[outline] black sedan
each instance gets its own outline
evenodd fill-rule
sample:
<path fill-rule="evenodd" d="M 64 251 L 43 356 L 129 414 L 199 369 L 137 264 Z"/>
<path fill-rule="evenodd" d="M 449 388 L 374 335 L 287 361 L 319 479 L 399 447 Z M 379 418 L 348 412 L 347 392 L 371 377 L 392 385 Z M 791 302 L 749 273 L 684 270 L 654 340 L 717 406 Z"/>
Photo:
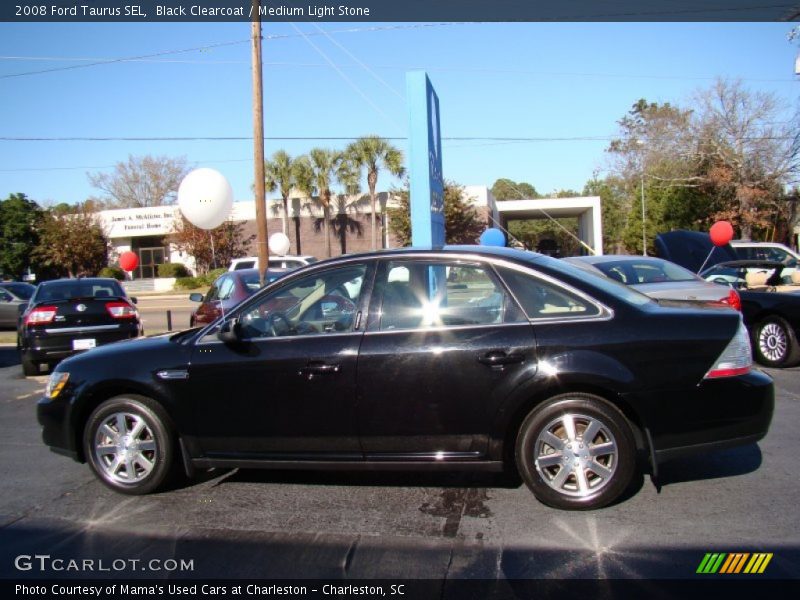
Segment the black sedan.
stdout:
<path fill-rule="evenodd" d="M 39 374 L 41 364 L 53 365 L 63 358 L 104 344 L 136 337 L 143 333 L 139 314 L 135 307 L 135 298 L 128 298 L 120 283 L 110 278 L 81 278 L 56 280 L 39 283 L 21 318 L 18 330 L 18 343 L 23 371 L 26 376 Z"/>
<path fill-rule="evenodd" d="M 620 284 L 549 257 L 510 249 L 471 246 L 429 250 L 409 249 L 340 257 L 298 270 L 260 290 L 222 318 L 203 328 L 104 347 L 63 361 L 54 371 L 37 409 L 45 443 L 55 451 L 87 463 L 106 486 L 123 493 L 140 494 L 163 488 L 172 477 L 208 468 L 482 470 L 516 469 L 538 499 L 549 505 L 570 509 L 596 508 L 614 502 L 631 486 L 641 459 L 652 469 L 669 457 L 758 441 L 768 432 L 774 405 L 772 379 L 751 368 L 750 346 L 738 312 L 725 308 L 700 310 L 685 303 L 660 304 Z"/>

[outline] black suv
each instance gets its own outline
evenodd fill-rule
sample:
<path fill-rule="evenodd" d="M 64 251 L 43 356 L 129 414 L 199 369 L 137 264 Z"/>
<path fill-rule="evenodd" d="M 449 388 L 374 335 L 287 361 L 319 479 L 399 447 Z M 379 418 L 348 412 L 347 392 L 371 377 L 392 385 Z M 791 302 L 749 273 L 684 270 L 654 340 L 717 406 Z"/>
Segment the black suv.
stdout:
<path fill-rule="evenodd" d="M 108 343 L 136 337 L 143 333 L 139 314 L 135 307 L 136 299 L 128 297 L 118 281 L 108 278 L 82 278 L 47 281 L 39 284 L 20 320 L 18 335 L 18 346 L 21 352 L 21 362 L 25 376 L 39 374 L 41 364 L 46 363 L 51 366 L 67 356 Z"/>

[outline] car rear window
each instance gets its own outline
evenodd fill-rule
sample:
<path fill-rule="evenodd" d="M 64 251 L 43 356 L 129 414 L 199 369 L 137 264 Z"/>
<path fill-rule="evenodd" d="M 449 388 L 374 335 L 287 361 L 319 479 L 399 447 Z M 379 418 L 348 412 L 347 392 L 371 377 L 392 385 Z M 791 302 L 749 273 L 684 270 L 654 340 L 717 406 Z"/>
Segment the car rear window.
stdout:
<path fill-rule="evenodd" d="M 102 281 L 69 280 L 47 283 L 40 286 L 35 298 L 37 302 L 43 302 L 74 299 L 79 298 L 100 298 L 125 297 L 124 291 L 116 281 Z"/>
<path fill-rule="evenodd" d="M 35 290 L 34 286 L 23 284 L 15 284 L 4 284 L 0 289 L 4 288 L 8 290 L 18 297 L 25 300 L 29 300 Z"/>

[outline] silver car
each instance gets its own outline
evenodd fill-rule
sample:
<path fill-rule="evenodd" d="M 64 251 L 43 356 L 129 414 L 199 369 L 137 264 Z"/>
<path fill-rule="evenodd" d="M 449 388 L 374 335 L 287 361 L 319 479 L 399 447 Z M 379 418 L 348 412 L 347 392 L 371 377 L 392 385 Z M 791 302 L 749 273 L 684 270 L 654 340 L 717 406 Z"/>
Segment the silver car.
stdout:
<path fill-rule="evenodd" d="M 0 327 L 7 328 L 17 328 L 21 305 L 26 305 L 36 288 L 30 284 L 22 282 L 0 282 Z"/>
<path fill-rule="evenodd" d="M 656 257 L 617 255 L 569 257 L 562 259 L 579 267 L 595 272 L 599 272 L 608 277 L 630 286 L 642 293 L 657 299 L 701 301 L 722 302 L 741 311 L 741 301 L 736 290 L 707 281 L 690 271 L 671 262 Z"/>

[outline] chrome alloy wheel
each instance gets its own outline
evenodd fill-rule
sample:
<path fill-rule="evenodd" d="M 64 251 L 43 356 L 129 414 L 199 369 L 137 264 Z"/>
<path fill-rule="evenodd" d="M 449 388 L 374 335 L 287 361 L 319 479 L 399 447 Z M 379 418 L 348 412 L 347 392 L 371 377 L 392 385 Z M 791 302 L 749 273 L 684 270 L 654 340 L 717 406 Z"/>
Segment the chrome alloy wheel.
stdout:
<path fill-rule="evenodd" d="M 612 480 L 619 461 L 617 442 L 606 424 L 594 417 L 569 413 L 560 416 L 550 422 L 537 437 L 534 449 L 536 469 L 544 482 L 558 493 L 575 497 L 585 497 L 595 493 L 604 487 Z"/>
<path fill-rule="evenodd" d="M 771 321 L 765 324 L 759 331 L 758 338 L 759 351 L 767 360 L 778 362 L 784 359 L 786 355 L 788 347 L 788 341 L 786 332 L 780 324 Z"/>
<path fill-rule="evenodd" d="M 97 464 L 103 471 L 106 477 L 115 482 L 126 484 L 139 483 L 149 476 L 155 466 L 158 449 L 152 430 L 141 416 L 127 412 L 117 412 L 106 417 L 97 429 L 94 439 L 94 453 Z"/>

